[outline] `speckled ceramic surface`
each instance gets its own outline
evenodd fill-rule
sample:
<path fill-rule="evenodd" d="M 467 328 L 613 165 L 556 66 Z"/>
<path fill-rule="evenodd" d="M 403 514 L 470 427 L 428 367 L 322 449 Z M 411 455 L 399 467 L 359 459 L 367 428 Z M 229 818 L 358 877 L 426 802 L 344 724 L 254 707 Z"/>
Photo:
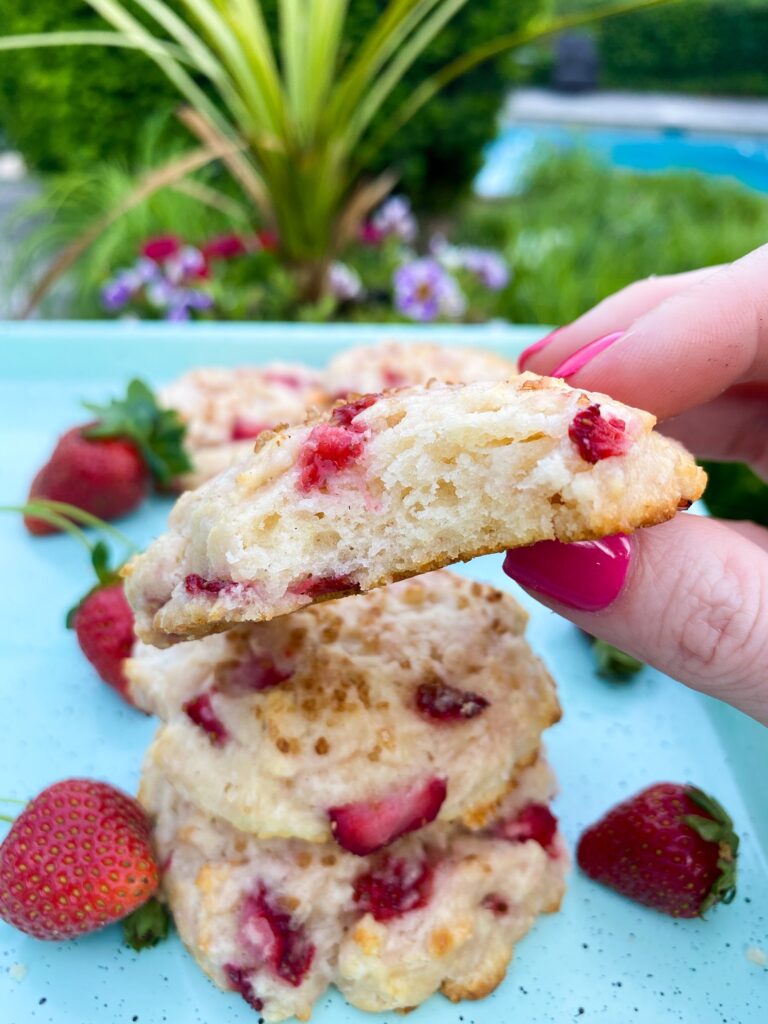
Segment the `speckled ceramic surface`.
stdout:
<path fill-rule="evenodd" d="M 563 788 L 556 805 L 569 841 L 611 804 L 653 780 L 692 780 L 717 795 L 731 811 L 743 838 L 740 889 L 734 905 L 714 911 L 708 921 L 676 922 L 634 906 L 573 873 L 561 914 L 542 919 L 520 947 L 505 983 L 484 1002 L 454 1006 L 438 996 L 407 1018 L 413 1024 L 666 1024 L 764 1024 L 768 1019 L 768 970 L 749 959 L 768 948 L 768 732 L 736 713 L 692 693 L 648 668 L 631 685 L 613 686 L 597 678 L 588 647 L 572 626 L 524 598 L 532 613 L 530 639 L 559 682 L 565 715 L 547 741 Z M 89 584 L 84 553 L 68 538 L 30 539 L 14 516 L 0 516 L 2 634 L 0 795 L 24 799 L 60 777 L 89 774 L 133 790 L 154 723 L 123 705 L 96 677 L 63 624 L 64 612 Z M 318 366 L 341 347 L 379 335 L 377 330 L 198 326 L 186 331 L 159 325 L 0 325 L 0 417 L 2 421 L 0 503 L 20 501 L 57 434 L 82 418 L 79 399 L 104 399 L 136 373 L 156 384 L 192 365 L 300 358 Z M 73 943 L 39 943 L 0 923 L 0 1024 L 90 1024 L 95 1021 L 140 1024 L 256 1024 L 258 1017 L 236 995 L 219 992 L 201 973 L 176 938 L 139 956 L 122 946 L 118 927 Z M 536 336 L 528 330 L 445 331 L 422 333 L 454 342 L 483 344 L 510 355 Z M 314 1024 L 394 1024 L 403 1019 L 394 1013 L 373 1017 L 354 1011 L 335 993 L 319 1002 Z M 170 503 L 159 499 L 120 525 L 140 544 L 161 530 Z M 498 556 L 477 560 L 460 571 L 500 586 L 508 586 Z"/>

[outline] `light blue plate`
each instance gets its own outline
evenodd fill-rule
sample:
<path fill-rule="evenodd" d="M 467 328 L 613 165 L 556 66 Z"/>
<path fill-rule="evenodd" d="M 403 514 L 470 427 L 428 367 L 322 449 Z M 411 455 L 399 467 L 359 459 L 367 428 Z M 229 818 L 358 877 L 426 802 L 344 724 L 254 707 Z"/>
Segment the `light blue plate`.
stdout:
<path fill-rule="evenodd" d="M 617 800 L 655 780 L 690 780 L 713 792 L 731 811 L 743 838 L 739 891 L 734 905 L 714 911 L 707 921 L 677 922 L 636 906 L 572 873 L 562 913 L 542 919 L 519 948 L 505 984 L 485 1001 L 454 1006 L 438 996 L 407 1018 L 414 1024 L 662 1024 L 764 1024 L 768 1019 L 768 971 L 746 957 L 750 946 L 768 950 L 768 733 L 737 713 L 694 694 L 649 668 L 629 685 L 612 685 L 597 678 L 587 643 L 571 625 L 520 596 L 531 612 L 530 640 L 559 681 L 565 716 L 547 740 L 563 789 L 556 806 L 571 845 L 583 829 Z M 72 775 L 97 776 L 133 791 L 154 723 L 122 704 L 97 678 L 63 624 L 64 612 L 90 584 L 84 552 L 69 538 L 31 539 L 14 517 L 0 516 L 3 673 L 0 677 L 0 795 L 25 799 L 55 780 Z M 1 503 L 23 501 L 32 473 L 45 459 L 58 432 L 83 419 L 80 399 L 102 399 L 122 389 L 129 374 L 140 374 L 156 384 L 192 365 L 300 359 L 319 366 L 341 347 L 381 335 L 379 329 L 217 326 L 0 324 L 2 449 Z M 123 946 L 117 926 L 77 942 L 54 944 L 33 940 L 0 923 L 0 1024 L 90 1024 L 95 1021 L 143 1024 L 218 1024 L 259 1019 L 238 996 L 217 991 L 175 939 L 138 956 Z M 439 330 L 432 336 L 513 353 L 536 336 L 534 329 L 485 328 L 480 330 Z M 321 1000 L 312 1019 L 319 1024 L 395 1023 L 403 1018 L 389 1013 L 374 1018 L 351 1009 L 336 993 Z M 158 499 L 120 525 L 141 544 L 161 530 L 170 503 Z M 501 572 L 501 557 L 485 557 L 459 570 L 502 587 L 511 586 Z"/>

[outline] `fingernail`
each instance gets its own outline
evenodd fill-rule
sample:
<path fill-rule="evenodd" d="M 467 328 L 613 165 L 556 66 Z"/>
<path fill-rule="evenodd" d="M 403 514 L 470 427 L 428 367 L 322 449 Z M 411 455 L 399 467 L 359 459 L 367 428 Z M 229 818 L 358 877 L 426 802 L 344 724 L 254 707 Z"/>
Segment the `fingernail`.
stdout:
<path fill-rule="evenodd" d="M 567 544 L 556 541 L 546 541 L 508 551 L 503 566 L 505 573 L 522 586 L 574 609 L 585 611 L 599 611 L 611 605 L 621 592 L 627 577 L 631 558 L 631 541 L 629 536 L 618 534 L 596 541 L 576 542 Z"/>
<path fill-rule="evenodd" d="M 616 342 L 626 332 L 616 331 L 600 337 L 588 343 L 573 353 L 559 366 L 551 372 L 551 376 L 565 379 L 575 374 L 599 354 Z"/>
<path fill-rule="evenodd" d="M 524 349 L 518 358 L 518 365 L 520 372 L 524 372 L 525 366 L 532 356 L 539 352 L 547 346 L 562 328 L 558 328 Z"/>

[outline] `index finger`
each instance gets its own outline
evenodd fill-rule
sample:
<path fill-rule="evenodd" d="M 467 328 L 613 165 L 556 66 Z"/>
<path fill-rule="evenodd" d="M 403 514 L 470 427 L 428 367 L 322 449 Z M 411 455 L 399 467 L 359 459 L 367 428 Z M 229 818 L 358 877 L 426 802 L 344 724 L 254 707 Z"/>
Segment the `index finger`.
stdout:
<path fill-rule="evenodd" d="M 568 377 L 569 383 L 607 393 L 624 402 L 650 410 L 662 420 L 712 400 L 733 384 L 768 377 L 768 246 L 764 246 L 732 264 L 705 276 L 636 319 L 617 340 Z M 529 363 L 536 372 L 557 375 L 558 366 L 569 354 L 558 339 L 558 345 L 542 349 Z"/>

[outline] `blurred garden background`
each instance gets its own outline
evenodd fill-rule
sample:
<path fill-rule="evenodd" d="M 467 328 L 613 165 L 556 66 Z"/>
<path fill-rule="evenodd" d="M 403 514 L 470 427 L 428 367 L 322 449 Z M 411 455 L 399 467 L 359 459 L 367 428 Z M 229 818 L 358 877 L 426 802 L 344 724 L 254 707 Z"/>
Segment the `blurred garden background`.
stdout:
<path fill-rule="evenodd" d="M 761 0 L 653 0 L 607 4 L 602 0 L 435 0 L 263 1 L 260 6 L 238 0 L 39 0 L 31 6 L 0 0 L 5 46 L 0 51 L 0 206 L 2 222 L 2 314 L 35 316 L 319 320 L 446 320 L 562 323 L 635 278 L 732 259 L 768 240 L 768 6 Z M 217 159 L 214 150 L 238 138 L 243 146 Z"/>
<path fill-rule="evenodd" d="M 261 320 L 564 323 L 606 296 L 637 278 L 731 260 L 768 241 L 768 11 L 765 0 L 122 0 L 0 0 L 0 317 Z M 738 493 L 720 484 L 721 512 L 768 519 L 767 491 L 744 469 Z"/>

